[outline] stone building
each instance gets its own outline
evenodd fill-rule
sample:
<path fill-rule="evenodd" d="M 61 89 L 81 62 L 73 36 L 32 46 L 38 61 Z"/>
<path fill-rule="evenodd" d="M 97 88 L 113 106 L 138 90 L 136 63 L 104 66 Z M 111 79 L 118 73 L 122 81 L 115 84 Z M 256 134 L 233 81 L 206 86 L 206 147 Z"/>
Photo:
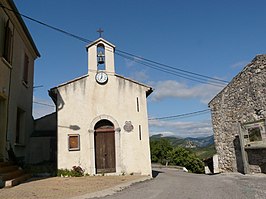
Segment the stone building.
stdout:
<path fill-rule="evenodd" d="M 152 88 L 143 84 L 116 74 L 115 69 L 114 54 L 115 46 L 102 38 L 100 38 L 87 46 L 88 56 L 88 73 L 84 76 L 60 85 L 51 89 L 49 93 L 56 105 L 57 109 L 57 131 L 58 169 L 72 169 L 73 166 L 80 166 L 84 169 L 86 173 L 93 174 L 105 173 L 122 174 L 138 173 L 144 175 L 151 175 L 151 168 L 149 142 L 149 137 L 146 98 L 152 93 Z"/>
<path fill-rule="evenodd" d="M 28 154 L 29 146 L 28 144 L 30 135 L 33 130 L 32 105 L 33 95 L 34 66 L 34 62 L 40 55 L 27 28 L 20 15 L 16 14 L 18 11 L 13 1 L 11 0 L 1 0 L 0 3 L 0 162 L 10 160 L 10 153 L 15 155 L 18 161 L 24 162 L 28 160 Z"/>
<path fill-rule="evenodd" d="M 209 106 L 211 109 L 215 145 L 218 156 L 218 164 L 220 172 L 230 172 L 255 173 L 266 172 L 266 134 L 265 129 L 266 107 L 266 55 L 258 55 L 236 76 L 232 80 L 225 88 L 210 101 Z"/>

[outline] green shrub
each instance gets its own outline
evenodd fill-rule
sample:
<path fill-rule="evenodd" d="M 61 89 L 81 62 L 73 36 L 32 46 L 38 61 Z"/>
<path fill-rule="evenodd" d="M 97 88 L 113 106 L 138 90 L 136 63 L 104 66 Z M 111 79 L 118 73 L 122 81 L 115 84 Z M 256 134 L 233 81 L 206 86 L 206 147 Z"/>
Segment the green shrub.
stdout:
<path fill-rule="evenodd" d="M 84 176 L 84 170 L 79 166 L 73 166 L 71 170 L 67 169 L 58 169 L 57 174 L 57 176 L 70 177 L 79 177 Z"/>
<path fill-rule="evenodd" d="M 172 150 L 168 152 L 169 163 L 174 165 L 186 167 L 190 172 L 197 173 L 203 173 L 204 171 L 204 163 L 192 152 L 185 149 L 181 147 L 176 147 Z"/>
<path fill-rule="evenodd" d="M 181 147 L 173 147 L 169 141 L 169 140 L 164 139 L 160 139 L 160 140 L 151 141 L 150 143 L 151 155 L 151 161 L 157 163 L 173 165 L 186 167 L 190 172 L 197 173 L 204 173 L 204 164 L 193 152 Z"/>

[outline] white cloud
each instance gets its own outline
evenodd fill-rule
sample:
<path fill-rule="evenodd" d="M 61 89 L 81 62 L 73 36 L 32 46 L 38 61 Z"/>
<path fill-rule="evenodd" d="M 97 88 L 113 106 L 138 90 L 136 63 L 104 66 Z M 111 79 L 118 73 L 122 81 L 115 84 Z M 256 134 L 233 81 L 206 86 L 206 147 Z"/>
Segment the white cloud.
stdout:
<path fill-rule="evenodd" d="M 190 87 L 188 85 L 172 80 L 168 80 L 164 81 L 160 81 L 156 83 L 153 84 L 155 90 L 151 97 L 151 99 L 155 101 L 164 99 L 169 97 L 178 98 L 197 98 L 203 103 L 207 104 L 222 88 L 221 87 L 211 86 L 213 85 L 202 84 Z"/>
<path fill-rule="evenodd" d="M 130 77 L 131 78 L 137 81 L 142 82 L 146 82 L 148 79 L 149 78 L 146 72 L 147 71 L 142 71 L 144 70 L 140 71 L 136 71 L 131 74 Z"/>
<path fill-rule="evenodd" d="M 201 137 L 208 136 L 213 134 L 212 125 L 210 121 L 204 121 L 190 122 L 170 121 L 166 121 L 152 120 L 148 122 L 151 130 L 151 134 L 159 134 L 163 132 L 167 132 L 168 135 L 173 135 L 183 137 Z"/>
<path fill-rule="evenodd" d="M 163 136 L 161 137 L 172 136 L 176 136 L 175 133 L 168 131 L 163 131 L 159 132 L 153 131 L 149 133 L 151 134 L 149 135 L 155 135 L 160 134 Z"/>
<path fill-rule="evenodd" d="M 124 59 L 126 67 L 129 67 L 130 68 L 136 65 L 138 61 L 142 61 L 142 59 L 137 57 L 133 57 L 133 60 L 129 59 L 124 58 L 126 59 Z"/>

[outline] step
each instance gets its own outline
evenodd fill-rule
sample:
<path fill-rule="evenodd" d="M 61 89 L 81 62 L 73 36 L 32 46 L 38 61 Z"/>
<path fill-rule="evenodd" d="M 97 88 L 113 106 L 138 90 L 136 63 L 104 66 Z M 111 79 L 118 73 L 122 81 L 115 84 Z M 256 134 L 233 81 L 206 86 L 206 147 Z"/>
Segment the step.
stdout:
<path fill-rule="evenodd" d="M 10 166 L 15 164 L 12 162 L 0 162 L 0 168 Z"/>
<path fill-rule="evenodd" d="M 0 167 L 0 175 L 6 173 L 13 171 L 18 170 L 19 167 L 15 165 L 10 165 L 12 166 Z"/>
<path fill-rule="evenodd" d="M 18 170 L 20 169 L 6 173 L 0 175 L 0 178 L 4 181 L 10 180 L 18 177 L 22 175 L 23 174 L 24 174 L 23 170 Z"/>
<path fill-rule="evenodd" d="M 5 182 L 5 187 L 10 187 L 15 186 L 23 182 L 24 182 L 30 178 L 31 178 L 31 175 L 29 174 L 24 174 L 16 178 L 9 180 Z"/>

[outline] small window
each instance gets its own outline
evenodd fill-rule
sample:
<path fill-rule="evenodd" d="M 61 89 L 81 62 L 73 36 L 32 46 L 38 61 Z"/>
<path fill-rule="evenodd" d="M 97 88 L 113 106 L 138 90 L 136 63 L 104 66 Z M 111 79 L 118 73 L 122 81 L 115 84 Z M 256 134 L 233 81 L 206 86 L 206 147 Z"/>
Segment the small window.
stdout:
<path fill-rule="evenodd" d="M 26 84 L 28 84 L 28 74 L 29 70 L 28 72 L 29 68 L 29 59 L 26 53 L 24 56 L 24 61 L 23 76 L 23 82 Z"/>
<path fill-rule="evenodd" d="M 251 142 L 262 141 L 262 139 L 261 132 L 259 127 L 254 127 L 256 128 L 250 128 L 248 129 L 249 141 Z"/>
<path fill-rule="evenodd" d="M 137 112 L 139 112 L 139 100 L 138 96 L 136 100 L 137 106 Z"/>
<path fill-rule="evenodd" d="M 97 61 L 98 65 L 97 70 L 106 70 L 105 65 L 105 49 L 103 44 L 99 44 L 97 47 Z"/>
<path fill-rule="evenodd" d="M 3 56 L 6 61 L 11 64 L 12 56 L 12 36 L 13 38 L 11 28 L 9 26 L 9 20 L 6 25 L 5 34 L 5 38 L 4 49 Z"/>
<path fill-rule="evenodd" d="M 139 140 L 143 139 L 142 138 L 142 132 L 141 125 L 139 125 Z"/>
<path fill-rule="evenodd" d="M 68 135 L 68 145 L 69 151 L 79 151 L 80 149 L 80 138 L 78 137 L 81 137 L 77 134 L 74 135 L 73 133 L 72 135 Z"/>

